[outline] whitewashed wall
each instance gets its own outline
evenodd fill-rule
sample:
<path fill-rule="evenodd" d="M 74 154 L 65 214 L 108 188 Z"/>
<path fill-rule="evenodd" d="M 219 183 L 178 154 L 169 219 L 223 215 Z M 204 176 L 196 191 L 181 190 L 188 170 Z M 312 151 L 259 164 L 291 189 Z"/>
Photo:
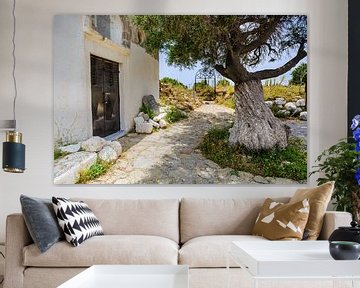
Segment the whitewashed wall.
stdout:
<path fill-rule="evenodd" d="M 347 1 L 335 0 L 209 0 L 205 2 L 201 0 L 102 0 L 67 0 L 57 1 L 23 0 L 18 2 L 17 14 L 18 20 L 17 45 L 17 76 L 19 89 L 18 108 L 19 129 L 23 132 L 27 150 L 27 171 L 22 175 L 7 174 L 0 171 L 0 241 L 4 241 L 6 215 L 10 213 L 20 211 L 19 197 L 21 193 L 39 197 L 49 197 L 53 195 L 68 197 L 121 198 L 165 198 L 188 197 L 248 197 L 287 196 L 292 194 L 297 187 L 291 186 L 195 186 L 188 185 L 166 186 L 58 186 L 52 185 L 53 147 L 53 15 L 58 14 L 158 14 L 186 13 L 239 14 L 307 14 L 309 18 L 309 85 L 310 127 L 309 131 L 310 165 L 314 165 L 314 159 L 323 149 L 346 135 L 347 76 Z M 11 119 L 12 84 L 11 79 L 11 1 L 1 0 L 0 8 L 0 118 Z M 314 184 L 313 178 L 309 185 Z"/>
<path fill-rule="evenodd" d="M 85 15 L 57 15 L 54 19 L 54 57 L 53 61 L 54 65 L 54 134 L 56 142 L 60 142 L 68 144 L 85 140 L 93 135 L 91 104 L 91 85 L 90 54 L 95 55 L 119 63 L 120 74 L 119 79 L 120 109 L 120 120 L 121 130 L 128 131 L 133 128 L 134 124 L 133 118 L 137 115 L 144 95 L 153 94 L 157 99 L 159 95 L 159 66 L 158 61 L 146 53 L 145 49 L 136 44 L 132 43 L 130 49 L 117 45 L 111 40 L 100 38 L 91 31 L 84 33 Z"/>

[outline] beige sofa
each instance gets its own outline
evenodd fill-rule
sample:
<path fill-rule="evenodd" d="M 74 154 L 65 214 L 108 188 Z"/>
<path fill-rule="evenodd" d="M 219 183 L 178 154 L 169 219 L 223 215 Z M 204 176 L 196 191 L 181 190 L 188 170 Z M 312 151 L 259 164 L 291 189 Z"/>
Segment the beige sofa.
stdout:
<path fill-rule="evenodd" d="M 225 269 L 227 251 L 231 241 L 237 240 L 268 241 L 260 237 L 250 235 L 256 218 L 264 199 L 245 200 L 241 199 L 199 199 L 185 198 L 180 201 L 176 199 L 146 200 L 111 200 L 83 199 L 90 207 L 101 222 L 105 235 L 92 238 L 75 248 L 65 241 L 59 242 L 42 255 L 32 241 L 21 214 L 12 214 L 7 217 L 6 241 L 5 288 L 48 288 L 55 287 L 92 265 L 97 264 L 166 264 L 175 265 L 179 264 L 190 265 L 190 288 L 221 288 L 226 287 L 227 274 Z M 351 219 L 350 214 L 343 212 L 326 212 L 321 238 L 326 239 L 337 226 L 348 225 Z M 243 279 L 243 272 L 231 262 L 231 287 L 238 287 Z M 288 199 L 277 199 L 285 201 Z"/>

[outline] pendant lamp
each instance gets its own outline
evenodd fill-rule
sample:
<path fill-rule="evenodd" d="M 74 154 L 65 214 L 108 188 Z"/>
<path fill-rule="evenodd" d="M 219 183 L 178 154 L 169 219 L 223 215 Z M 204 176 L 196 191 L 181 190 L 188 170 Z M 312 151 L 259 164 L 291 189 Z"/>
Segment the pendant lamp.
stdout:
<path fill-rule="evenodd" d="M 12 47 L 12 54 L 13 64 L 12 75 L 14 88 L 13 109 L 13 120 L 4 120 L 0 121 L 0 130 L 6 131 L 6 139 L 3 143 L 3 148 L 2 167 L 5 172 L 16 173 L 23 173 L 25 169 L 25 146 L 22 142 L 22 133 L 17 131 L 16 120 L 16 111 L 17 89 L 17 84 L 15 75 L 16 69 L 16 61 L 15 50 L 16 46 L 15 42 L 16 30 L 16 17 L 15 12 L 16 4 L 16 0 L 13 0 L 12 14 L 13 22 Z"/>

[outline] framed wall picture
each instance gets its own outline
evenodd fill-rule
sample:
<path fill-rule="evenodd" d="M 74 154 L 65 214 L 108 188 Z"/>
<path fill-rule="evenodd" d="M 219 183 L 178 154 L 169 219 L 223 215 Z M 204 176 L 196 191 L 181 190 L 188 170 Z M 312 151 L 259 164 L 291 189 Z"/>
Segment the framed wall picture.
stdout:
<path fill-rule="evenodd" d="M 54 22 L 54 184 L 63 184 L 256 184 L 306 184 L 307 177 L 307 16 L 302 15 L 77 15 L 56 15 Z"/>

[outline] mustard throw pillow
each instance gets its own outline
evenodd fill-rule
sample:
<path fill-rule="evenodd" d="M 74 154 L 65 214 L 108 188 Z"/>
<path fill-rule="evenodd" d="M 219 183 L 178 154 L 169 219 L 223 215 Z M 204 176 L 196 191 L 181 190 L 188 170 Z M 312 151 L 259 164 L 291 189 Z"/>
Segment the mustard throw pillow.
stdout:
<path fill-rule="evenodd" d="M 268 197 L 265 201 L 260 211 L 252 232 L 253 235 L 262 236 L 270 240 L 301 240 L 303 236 L 304 231 L 309 215 L 309 203 L 307 199 L 295 203 L 287 204 L 274 201 Z"/>
<path fill-rule="evenodd" d="M 294 203 L 308 198 L 310 206 L 310 211 L 308 221 L 305 230 L 304 240 L 316 240 L 318 237 L 321 231 L 323 223 L 323 219 L 328 205 L 331 199 L 334 187 L 334 181 L 326 183 L 314 188 L 302 189 L 297 190 L 294 195 L 291 199 L 289 203 Z"/>

